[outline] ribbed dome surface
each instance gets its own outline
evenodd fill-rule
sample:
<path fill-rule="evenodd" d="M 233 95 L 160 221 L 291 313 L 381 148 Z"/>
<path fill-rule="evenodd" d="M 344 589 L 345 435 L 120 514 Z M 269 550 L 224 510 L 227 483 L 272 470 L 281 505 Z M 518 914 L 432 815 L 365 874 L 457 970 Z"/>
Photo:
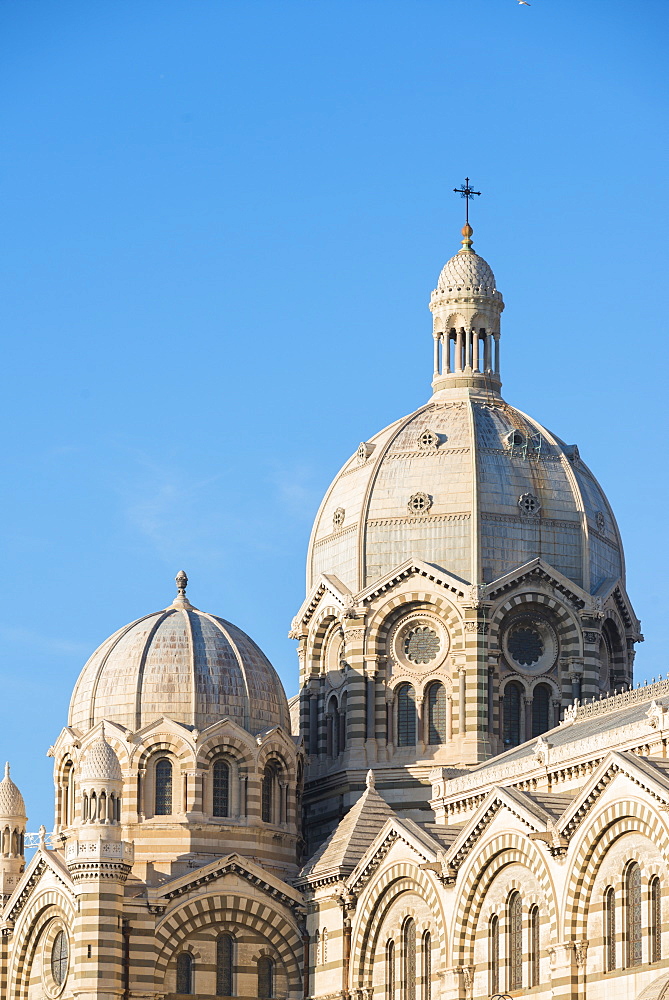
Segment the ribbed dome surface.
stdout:
<path fill-rule="evenodd" d="M 9 764 L 6 764 L 4 777 L 0 784 L 0 818 L 25 818 L 25 806 L 23 796 L 15 783 L 11 780 Z"/>
<path fill-rule="evenodd" d="M 217 617 L 188 606 L 174 607 L 144 617 L 119 630 L 95 651 L 85 666 L 74 689 L 69 711 L 69 725 L 85 732 L 104 719 L 117 722 L 134 732 L 163 715 L 201 730 L 227 716 L 254 734 L 277 724 L 290 731 L 288 706 L 280 679 L 261 650 L 242 630 Z"/>
<path fill-rule="evenodd" d="M 473 398 L 463 392 L 459 398 L 436 399 L 368 440 L 364 455 L 360 451 L 347 462 L 326 494 L 313 529 L 308 558 L 308 588 L 323 574 L 333 574 L 355 594 L 376 583 L 408 559 L 420 559 L 443 569 L 469 584 L 482 576 L 487 584 L 538 556 L 592 594 L 606 581 L 624 576 L 622 546 L 613 514 L 601 487 L 574 451 L 536 422 L 497 397 Z M 419 510 L 412 509 L 412 499 L 417 497 Z"/>
<path fill-rule="evenodd" d="M 85 780 L 97 779 L 102 780 L 122 780 L 122 772 L 118 758 L 114 750 L 104 737 L 102 736 L 91 745 L 87 751 L 81 771 L 81 777 Z"/>
<path fill-rule="evenodd" d="M 438 291 L 449 293 L 468 292 L 491 295 L 496 291 L 496 284 L 495 277 L 488 263 L 481 257 L 473 251 L 464 250 L 459 252 L 449 260 L 443 268 L 439 277 L 437 287 Z"/>

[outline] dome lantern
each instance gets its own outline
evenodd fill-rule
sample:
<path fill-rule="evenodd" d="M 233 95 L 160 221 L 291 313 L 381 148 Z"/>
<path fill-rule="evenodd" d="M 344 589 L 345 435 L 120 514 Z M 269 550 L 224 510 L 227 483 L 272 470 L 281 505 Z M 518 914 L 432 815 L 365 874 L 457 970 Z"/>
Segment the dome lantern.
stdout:
<path fill-rule="evenodd" d="M 441 271 L 436 288 L 432 293 L 429 307 L 433 315 L 434 361 L 433 386 L 435 393 L 445 389 L 465 387 L 477 388 L 498 394 L 501 387 L 499 347 L 500 331 L 500 319 L 504 306 L 501 294 L 497 289 L 494 273 L 486 261 L 473 250 L 473 230 L 468 220 L 462 230 L 462 247 L 446 264 Z"/>

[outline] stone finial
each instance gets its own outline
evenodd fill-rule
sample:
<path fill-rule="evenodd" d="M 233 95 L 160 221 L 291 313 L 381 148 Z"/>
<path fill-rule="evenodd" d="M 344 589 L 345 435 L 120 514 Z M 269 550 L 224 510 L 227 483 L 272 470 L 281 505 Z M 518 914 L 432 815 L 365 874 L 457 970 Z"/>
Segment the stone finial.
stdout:
<path fill-rule="evenodd" d="M 44 825 L 40 825 L 38 833 L 40 846 L 45 846 L 46 836 L 46 829 Z"/>
<path fill-rule="evenodd" d="M 186 590 L 188 583 L 188 578 L 186 572 L 182 570 L 177 573 L 175 580 L 178 593 L 171 606 L 180 608 L 189 609 L 193 607 L 186 596 Z"/>
<path fill-rule="evenodd" d="M 473 230 L 470 224 L 466 223 L 462 230 L 462 234 L 463 238 L 462 243 L 462 250 L 471 252 L 473 243 L 472 238 L 473 234 Z"/>
<path fill-rule="evenodd" d="M 4 779 L 9 781 L 10 777 L 10 766 L 9 762 L 6 762 L 5 765 Z"/>
<path fill-rule="evenodd" d="M 366 785 L 368 789 L 374 789 L 376 784 L 375 777 L 373 770 L 370 768 L 367 773 L 366 780 Z"/>

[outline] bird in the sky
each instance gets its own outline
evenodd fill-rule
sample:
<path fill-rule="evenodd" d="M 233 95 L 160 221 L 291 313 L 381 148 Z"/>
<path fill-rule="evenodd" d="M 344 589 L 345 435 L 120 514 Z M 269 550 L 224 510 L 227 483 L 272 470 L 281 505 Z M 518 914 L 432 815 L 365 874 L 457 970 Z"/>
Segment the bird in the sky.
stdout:
<path fill-rule="evenodd" d="M 518 0 L 518 3 L 522 5 L 526 5 L 528 6 L 532 5 L 527 1 L 529 0 Z"/>

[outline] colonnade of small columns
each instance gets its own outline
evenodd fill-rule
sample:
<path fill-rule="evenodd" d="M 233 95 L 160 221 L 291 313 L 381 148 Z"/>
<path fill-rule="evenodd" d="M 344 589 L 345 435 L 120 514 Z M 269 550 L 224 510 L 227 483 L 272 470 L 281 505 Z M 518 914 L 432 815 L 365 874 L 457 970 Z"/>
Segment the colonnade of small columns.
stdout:
<path fill-rule="evenodd" d="M 484 327 L 478 330 L 461 328 L 457 330 L 453 328 L 446 332 L 434 331 L 434 376 L 457 373 L 482 373 L 500 375 L 500 333 L 487 331 Z"/>
<path fill-rule="evenodd" d="M 24 831 L 16 827 L 12 828 L 6 825 L 1 834 L 0 840 L 1 850 L 0 854 L 4 858 L 22 857 L 24 853 Z"/>
<path fill-rule="evenodd" d="M 98 793 L 94 791 L 83 791 L 82 806 L 82 819 L 83 823 L 107 824 L 120 822 L 121 814 L 121 798 L 112 792 L 107 794 L 104 790 Z"/>

